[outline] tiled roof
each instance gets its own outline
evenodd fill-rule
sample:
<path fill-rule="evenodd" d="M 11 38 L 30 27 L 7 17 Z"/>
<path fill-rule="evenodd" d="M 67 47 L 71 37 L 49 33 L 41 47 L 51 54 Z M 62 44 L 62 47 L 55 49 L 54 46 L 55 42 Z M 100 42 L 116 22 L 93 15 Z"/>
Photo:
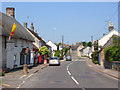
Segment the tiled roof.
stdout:
<path fill-rule="evenodd" d="M 32 34 L 44 43 L 46 43 L 39 35 L 32 30 L 28 28 L 27 28 Z"/>

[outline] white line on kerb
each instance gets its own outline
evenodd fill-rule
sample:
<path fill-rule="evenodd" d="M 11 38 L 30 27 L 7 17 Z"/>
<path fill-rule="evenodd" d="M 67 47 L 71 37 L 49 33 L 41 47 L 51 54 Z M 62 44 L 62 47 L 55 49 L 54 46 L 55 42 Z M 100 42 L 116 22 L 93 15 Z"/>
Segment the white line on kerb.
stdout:
<path fill-rule="evenodd" d="M 68 72 L 68 67 L 67 70 Z"/>
<path fill-rule="evenodd" d="M 79 84 L 72 75 L 71 77 L 76 84 Z"/>
<path fill-rule="evenodd" d="M 72 74 L 68 71 L 67 71 L 70 76 Z"/>
<path fill-rule="evenodd" d="M 24 75 L 19 78 L 20 79 L 26 76 L 27 75 Z"/>

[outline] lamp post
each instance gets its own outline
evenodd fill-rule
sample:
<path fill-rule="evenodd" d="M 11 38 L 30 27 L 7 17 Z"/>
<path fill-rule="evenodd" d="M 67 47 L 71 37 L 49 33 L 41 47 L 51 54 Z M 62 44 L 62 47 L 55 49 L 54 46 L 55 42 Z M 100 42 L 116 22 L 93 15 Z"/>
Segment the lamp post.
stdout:
<path fill-rule="evenodd" d="M 54 56 L 54 52 L 55 54 L 54 47 L 55 39 L 54 41 L 55 37 L 55 34 L 56 28 L 53 28 L 53 32 L 54 30 L 53 35 L 53 58 Z"/>

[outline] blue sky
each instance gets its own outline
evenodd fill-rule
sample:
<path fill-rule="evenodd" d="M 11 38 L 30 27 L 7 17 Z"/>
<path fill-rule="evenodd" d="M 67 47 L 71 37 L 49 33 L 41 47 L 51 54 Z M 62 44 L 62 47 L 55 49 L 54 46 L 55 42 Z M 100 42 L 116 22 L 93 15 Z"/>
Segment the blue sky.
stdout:
<path fill-rule="evenodd" d="M 2 5 L 2 12 L 4 12 L 5 14 L 6 7 L 14 7 L 15 9 L 15 17 L 23 26 L 23 22 L 27 22 L 28 24 L 29 29 L 30 27 L 31 21 L 32 23 L 33 21 L 35 30 L 37 30 L 38 34 L 46 41 L 51 40 L 58 43 L 59 41 L 60 43 L 62 39 L 61 38 L 63 34 L 64 36 L 64 41 L 65 43 L 74 44 L 77 42 L 84 41 L 90 41 L 91 36 L 93 35 L 94 40 L 101 38 L 103 34 L 108 33 L 108 21 L 111 20 L 114 24 L 114 26 L 117 30 L 118 28 L 118 5 L 117 7 L 118 3 L 116 2 L 57 2 L 13 2 L 3 2 Z M 56 28 L 56 31 L 53 30 L 53 28 Z M 28 16 L 29 18 L 26 17 Z"/>

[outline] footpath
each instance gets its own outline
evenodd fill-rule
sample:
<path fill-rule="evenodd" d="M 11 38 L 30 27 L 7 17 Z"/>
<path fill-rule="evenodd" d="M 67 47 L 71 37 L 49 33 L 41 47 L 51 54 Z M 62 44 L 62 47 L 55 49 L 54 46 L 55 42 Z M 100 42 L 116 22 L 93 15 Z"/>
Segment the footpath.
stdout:
<path fill-rule="evenodd" d="M 33 75 L 43 69 L 47 67 L 49 65 L 47 64 L 42 64 L 35 67 L 30 68 L 32 69 L 28 69 L 28 74 L 26 75 L 23 74 L 23 70 L 21 70 L 10 72 L 5 74 L 5 76 L 1 77 L 0 78 L 0 79 L 2 82 L 0 86 L 0 87 L 5 88 L 17 88 L 17 85 L 18 87 L 21 83 L 22 82 L 28 79 Z"/>
<path fill-rule="evenodd" d="M 38 72 L 39 72 L 43 69 L 49 66 L 49 64 L 41 64 L 35 67 L 30 68 L 32 69 L 28 69 L 28 74 L 26 75 L 23 74 L 23 70 L 21 70 L 10 72 L 5 74 L 5 76 L 1 77 L 0 78 L 0 79 L 2 83 L 0 83 L 0 89 L 3 88 L 18 88 L 23 84 L 24 84 L 26 80 L 30 79 L 32 76 Z M 66 60 L 61 60 L 59 61 L 63 62 Z"/>
<path fill-rule="evenodd" d="M 86 58 L 86 62 L 88 66 L 97 71 L 104 74 L 112 77 L 120 80 L 120 72 L 110 69 L 107 69 L 97 64 L 94 64 L 91 59 Z"/>

